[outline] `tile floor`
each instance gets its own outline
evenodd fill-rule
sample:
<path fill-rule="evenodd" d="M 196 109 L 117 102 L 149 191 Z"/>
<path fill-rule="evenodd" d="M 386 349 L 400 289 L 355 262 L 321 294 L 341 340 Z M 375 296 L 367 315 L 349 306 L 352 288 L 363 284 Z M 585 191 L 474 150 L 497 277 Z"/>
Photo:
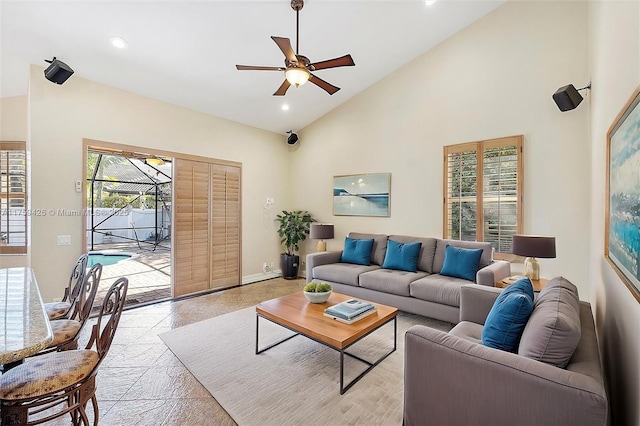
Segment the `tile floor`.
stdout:
<path fill-rule="evenodd" d="M 123 314 L 110 350 L 99 370 L 97 378 L 97 391 L 100 425 L 108 426 L 137 425 L 235 425 L 234 421 L 199 382 L 189 372 L 164 344 L 157 335 L 169 330 L 254 305 L 260 302 L 302 290 L 305 279 L 294 280 L 272 279 L 210 294 L 178 301 L 170 301 L 126 310 Z M 70 424 L 66 416 L 55 424 Z M 85 330 L 90 330 L 90 323 Z"/>

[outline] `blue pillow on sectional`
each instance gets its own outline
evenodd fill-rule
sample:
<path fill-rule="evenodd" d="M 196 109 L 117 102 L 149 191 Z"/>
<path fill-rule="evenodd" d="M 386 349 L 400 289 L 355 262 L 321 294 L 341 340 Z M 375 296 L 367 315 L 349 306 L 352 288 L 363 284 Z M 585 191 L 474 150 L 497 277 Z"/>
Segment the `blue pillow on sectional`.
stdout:
<path fill-rule="evenodd" d="M 516 352 L 523 332 L 529 318 L 533 310 L 534 302 L 534 294 L 532 284 L 529 278 L 524 278 L 511 285 L 500 294 L 494 303 L 486 319 L 482 334 L 482 342 L 485 346 L 512 352 Z"/>
<path fill-rule="evenodd" d="M 411 272 L 416 272 L 421 248 L 421 242 L 407 243 L 401 243 L 389 239 L 384 261 L 382 267 L 386 269 L 393 269 Z"/>
<path fill-rule="evenodd" d="M 446 248 L 444 262 L 440 274 L 464 279 L 475 282 L 477 272 L 479 268 L 479 264 L 483 251 L 482 249 L 469 249 L 447 245 Z"/>
<path fill-rule="evenodd" d="M 346 237 L 343 251 L 340 262 L 364 265 L 369 265 L 371 257 L 374 239 L 354 239 Z"/>

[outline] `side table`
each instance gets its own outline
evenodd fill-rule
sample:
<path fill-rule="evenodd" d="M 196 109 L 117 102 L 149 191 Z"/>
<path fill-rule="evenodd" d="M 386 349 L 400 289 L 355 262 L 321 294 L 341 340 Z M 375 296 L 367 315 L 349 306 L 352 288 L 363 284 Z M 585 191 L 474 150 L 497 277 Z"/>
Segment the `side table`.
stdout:
<path fill-rule="evenodd" d="M 545 278 L 541 278 L 538 280 L 531 280 L 533 286 L 534 292 L 539 292 L 545 287 L 549 280 Z M 506 278 L 502 280 L 495 283 L 495 287 L 500 288 L 505 288 L 517 281 L 510 278 Z"/>

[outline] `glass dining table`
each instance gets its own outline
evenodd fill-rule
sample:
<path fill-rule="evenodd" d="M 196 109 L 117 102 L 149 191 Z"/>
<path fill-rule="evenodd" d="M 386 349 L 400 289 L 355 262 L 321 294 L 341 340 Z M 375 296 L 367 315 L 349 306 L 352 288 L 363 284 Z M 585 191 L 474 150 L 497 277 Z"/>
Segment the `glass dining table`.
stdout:
<path fill-rule="evenodd" d="M 16 364 L 21 363 L 23 359 L 40 351 L 47 347 L 53 341 L 53 335 L 48 317 L 46 313 L 33 270 L 26 267 L 0 269 L 0 364 L 5 372 Z"/>

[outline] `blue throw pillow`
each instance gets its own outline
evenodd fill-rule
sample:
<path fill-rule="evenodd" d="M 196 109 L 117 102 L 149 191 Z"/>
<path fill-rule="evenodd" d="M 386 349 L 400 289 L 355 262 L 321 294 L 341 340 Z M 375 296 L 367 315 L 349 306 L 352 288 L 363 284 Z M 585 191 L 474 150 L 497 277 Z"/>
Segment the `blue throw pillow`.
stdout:
<path fill-rule="evenodd" d="M 421 242 L 407 243 L 400 243 L 389 239 L 384 261 L 382 267 L 386 269 L 393 269 L 411 272 L 416 272 L 421 248 Z"/>
<path fill-rule="evenodd" d="M 343 251 L 340 262 L 364 265 L 369 265 L 371 257 L 374 239 L 354 239 L 346 237 Z"/>
<path fill-rule="evenodd" d="M 469 249 L 447 245 L 445 251 L 445 256 L 443 265 L 440 274 L 464 279 L 475 282 L 477 272 L 479 268 L 479 264 L 483 251 L 482 249 Z"/>
<path fill-rule="evenodd" d="M 529 278 L 524 278 L 511 285 L 498 296 L 487 317 L 482 333 L 482 342 L 485 346 L 512 352 L 516 352 L 523 332 L 529 318 L 533 310 L 534 300 L 533 286 Z"/>

